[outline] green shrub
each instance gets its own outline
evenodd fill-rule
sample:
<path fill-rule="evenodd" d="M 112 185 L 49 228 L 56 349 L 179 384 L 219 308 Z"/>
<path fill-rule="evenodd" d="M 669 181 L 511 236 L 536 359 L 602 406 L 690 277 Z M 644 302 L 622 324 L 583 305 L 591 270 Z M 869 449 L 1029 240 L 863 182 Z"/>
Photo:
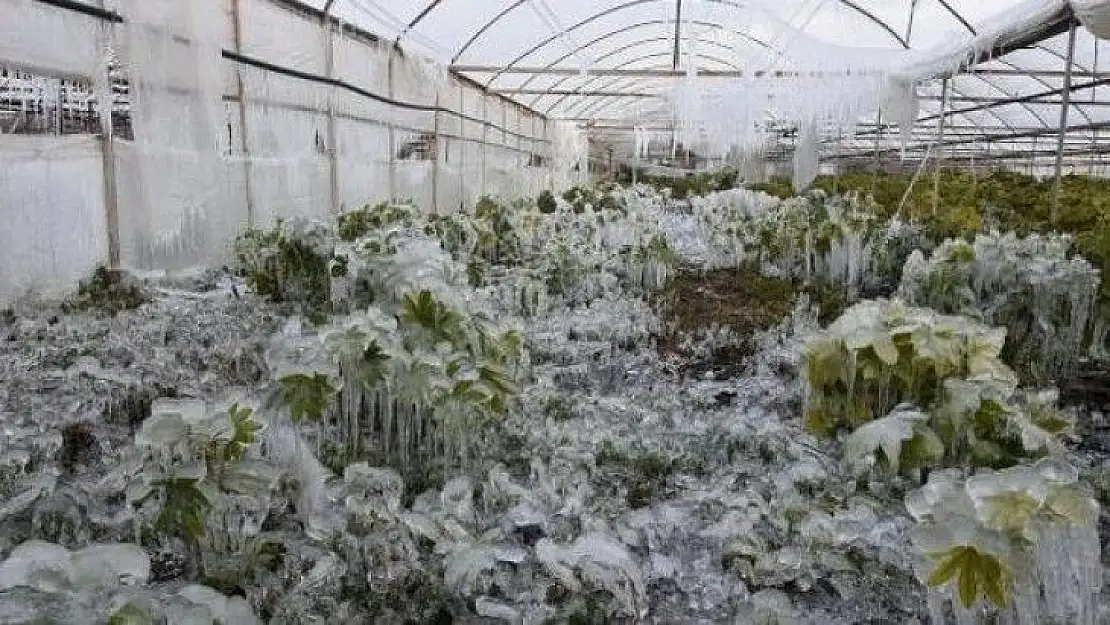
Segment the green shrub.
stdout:
<path fill-rule="evenodd" d="M 292 226 L 289 222 L 279 221 L 272 230 L 249 230 L 238 237 L 235 244 L 239 274 L 245 277 L 248 286 L 257 294 L 273 302 L 299 304 L 314 310 L 323 309 L 330 296 L 330 287 L 332 250 L 323 248 L 330 245 L 330 233 L 321 226 L 305 225 Z M 361 217 L 355 217 L 347 222 L 348 234 L 360 228 L 365 224 Z"/>
<path fill-rule="evenodd" d="M 77 293 L 63 302 L 62 307 L 63 312 L 84 312 L 91 311 L 104 313 L 113 316 L 125 310 L 133 310 L 152 300 L 135 279 L 122 270 L 112 270 L 100 265 L 93 272 L 91 276 L 79 283 Z"/>
<path fill-rule="evenodd" d="M 805 422 L 808 430 L 827 436 L 847 432 L 846 454 L 851 462 L 864 464 L 874 457 L 894 471 L 916 476 L 921 470 L 938 467 L 1005 467 L 1061 449 L 1057 437 L 1070 431 L 1072 423 L 1055 409 L 1056 396 L 1050 393 L 1031 393 L 1018 389 L 1016 375 L 999 359 L 1005 340 L 1005 329 L 988 327 L 965 317 L 940 315 L 931 310 L 908 307 L 899 301 L 864 301 L 847 310 L 841 318 L 806 344 L 802 370 L 808 387 Z"/>
<path fill-rule="evenodd" d="M 557 210 L 557 205 L 556 200 L 553 194 L 550 190 L 545 190 L 537 197 L 537 206 L 540 212 L 544 214 L 554 214 Z"/>

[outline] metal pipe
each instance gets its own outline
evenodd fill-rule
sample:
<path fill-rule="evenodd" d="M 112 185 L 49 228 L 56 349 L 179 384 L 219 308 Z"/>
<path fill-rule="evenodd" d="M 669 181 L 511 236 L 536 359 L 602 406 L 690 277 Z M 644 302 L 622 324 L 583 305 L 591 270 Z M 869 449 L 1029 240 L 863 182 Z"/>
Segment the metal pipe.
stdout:
<path fill-rule="evenodd" d="M 943 156 L 939 151 L 943 148 L 946 111 L 948 104 L 950 81 L 952 79 L 945 77 L 942 82 L 942 92 L 941 109 L 939 113 L 935 145 L 939 153 L 935 156 L 934 188 L 932 209 L 934 216 L 937 212 L 939 203 L 940 183 L 940 178 Z"/>
<path fill-rule="evenodd" d="M 1064 141 L 1067 130 L 1071 95 L 1072 69 L 1074 58 L 1078 22 L 1073 19 L 1069 29 L 1068 45 L 1065 63 L 1064 83 L 1061 94 L 1062 101 L 1060 115 L 1059 131 L 1057 137 L 1057 153 L 1055 163 L 1054 197 L 1051 216 L 1054 226 L 1057 221 L 1059 204 L 1062 186 L 1062 180 L 1064 149 Z"/>
<path fill-rule="evenodd" d="M 329 170 L 330 199 L 331 211 L 337 215 L 340 211 L 340 200 L 337 126 L 334 107 L 335 99 L 334 95 L 327 100 L 327 143 L 326 150 L 328 158 Z M 325 76 L 329 79 L 335 79 L 335 46 L 334 35 L 330 22 L 330 12 L 335 0 L 329 0 L 324 5 L 322 18 L 320 23 L 325 47 Z M 334 86 L 328 88 L 334 90 Z"/>
<path fill-rule="evenodd" d="M 240 148 L 243 160 L 244 174 L 244 185 L 247 225 L 254 228 L 254 208 L 253 169 L 250 155 L 247 122 L 247 101 L 242 67 L 236 63 L 235 76 L 240 128 Z M 233 39 L 236 54 L 241 54 L 243 38 L 242 15 L 240 0 L 232 0 L 231 6 L 233 29 Z"/>

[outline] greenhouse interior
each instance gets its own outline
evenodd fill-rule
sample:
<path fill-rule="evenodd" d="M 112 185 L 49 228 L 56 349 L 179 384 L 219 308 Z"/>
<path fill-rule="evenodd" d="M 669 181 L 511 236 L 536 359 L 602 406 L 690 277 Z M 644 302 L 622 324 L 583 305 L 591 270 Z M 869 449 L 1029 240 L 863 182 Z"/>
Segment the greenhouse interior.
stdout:
<path fill-rule="evenodd" d="M 1110 135 L 1109 0 L 0 0 L 0 625 L 1110 625 L 1110 337 Z"/>

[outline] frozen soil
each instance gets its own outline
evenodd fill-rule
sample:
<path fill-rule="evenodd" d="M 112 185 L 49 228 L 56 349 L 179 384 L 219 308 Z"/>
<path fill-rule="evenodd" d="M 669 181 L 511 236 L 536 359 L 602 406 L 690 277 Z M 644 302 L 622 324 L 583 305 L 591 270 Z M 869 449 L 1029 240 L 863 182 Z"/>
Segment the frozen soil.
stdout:
<path fill-rule="evenodd" d="M 873 624 L 925 622 L 925 592 L 913 575 L 900 489 L 856 482 L 842 471 L 832 446 L 801 431 L 798 344 L 808 324 L 776 303 L 777 326 L 760 316 L 757 328 L 747 328 L 745 353 L 727 362 L 689 362 L 699 354 L 716 354 L 711 343 L 677 360 L 650 347 L 662 324 L 648 303 L 614 296 L 573 311 L 559 310 L 531 322 L 526 333 L 535 371 L 521 410 L 500 426 L 479 466 L 429 491 L 404 493 L 391 472 L 368 472 L 362 477 L 384 493 L 372 528 L 328 541 L 307 530 L 294 503 L 273 512 L 265 528 L 282 539 L 282 557 L 269 574 L 248 575 L 242 580 L 203 580 L 227 594 L 243 596 L 257 615 L 272 623 L 751 623 Z M 0 560 L 26 540 L 44 540 L 75 550 L 98 542 L 129 541 L 129 520 L 112 512 L 115 493 L 103 483 L 156 398 L 219 398 L 236 388 L 257 389 L 267 377 L 262 351 L 287 317 L 285 312 L 214 279 L 185 284 L 148 284 L 153 301 L 115 315 L 65 314 L 56 306 L 37 305 L 0 322 L 0 490 Z M 119 599 L 24 588 L 0 590 L 0 624 L 41 622 L 37 610 L 61 623 L 77 623 Z M 144 545 L 153 560 L 148 595 L 169 603 L 184 587 L 182 557 L 171 545 Z M 1083 449 L 1080 465 L 1093 475 L 1104 467 L 1107 449 Z M 689 380 L 690 370 L 716 373 Z"/>

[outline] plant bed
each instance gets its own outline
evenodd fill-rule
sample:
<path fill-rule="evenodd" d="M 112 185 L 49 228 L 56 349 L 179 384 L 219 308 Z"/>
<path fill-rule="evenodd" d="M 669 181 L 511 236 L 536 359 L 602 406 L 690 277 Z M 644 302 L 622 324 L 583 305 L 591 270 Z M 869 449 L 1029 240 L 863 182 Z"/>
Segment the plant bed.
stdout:
<path fill-rule="evenodd" d="M 755 349 L 754 340 L 756 334 L 775 326 L 791 313 L 795 296 L 794 284 L 788 280 L 766 277 L 752 264 L 738 267 L 701 272 L 688 268 L 679 272 L 652 301 L 662 320 L 664 328 L 658 342 L 659 350 L 666 355 L 676 355 L 687 361 L 682 371 L 696 375 L 713 372 L 718 376 L 733 377 L 742 371 L 746 361 Z M 690 339 L 699 341 L 715 331 L 725 331 L 726 339 L 712 346 L 707 358 L 694 352 L 689 345 Z"/>

